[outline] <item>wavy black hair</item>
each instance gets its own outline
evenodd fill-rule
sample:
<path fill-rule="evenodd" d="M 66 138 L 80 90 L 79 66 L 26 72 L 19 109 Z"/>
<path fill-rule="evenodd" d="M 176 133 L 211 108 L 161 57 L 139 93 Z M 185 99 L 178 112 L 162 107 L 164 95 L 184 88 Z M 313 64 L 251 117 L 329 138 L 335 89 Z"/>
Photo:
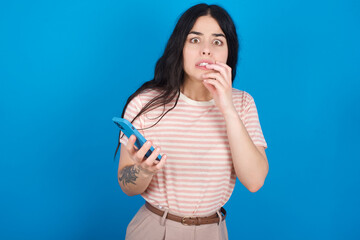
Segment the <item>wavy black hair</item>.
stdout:
<path fill-rule="evenodd" d="M 123 109 L 122 116 L 124 118 L 125 111 L 130 101 L 143 91 L 149 89 L 158 90 L 160 94 L 149 101 L 140 111 L 135 117 L 132 122 L 141 115 L 158 107 L 163 106 L 163 113 L 160 115 L 158 120 L 152 127 L 158 123 L 166 113 L 174 109 L 177 104 L 179 98 L 180 88 L 183 84 L 184 79 L 183 58 L 183 50 L 186 39 L 196 21 L 199 17 L 209 15 L 215 19 L 224 33 L 227 41 L 228 49 L 228 54 L 227 65 L 231 67 L 232 71 L 232 81 L 233 83 L 236 73 L 236 66 L 238 58 L 239 44 L 235 26 L 227 11 L 217 5 L 198 4 L 190 8 L 181 15 L 168 41 L 163 54 L 159 59 L 156 64 L 154 76 L 152 80 L 146 82 L 129 97 Z M 171 102 L 175 98 L 175 104 L 165 112 L 165 105 Z M 115 153 L 114 160 L 120 145 L 121 131 L 119 133 L 118 144 Z"/>

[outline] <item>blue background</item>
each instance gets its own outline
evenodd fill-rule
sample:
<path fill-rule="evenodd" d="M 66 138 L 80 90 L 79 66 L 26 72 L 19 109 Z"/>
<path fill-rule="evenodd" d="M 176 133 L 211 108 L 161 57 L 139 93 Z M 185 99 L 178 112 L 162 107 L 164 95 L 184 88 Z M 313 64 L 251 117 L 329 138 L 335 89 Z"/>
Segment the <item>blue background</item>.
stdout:
<path fill-rule="evenodd" d="M 111 122 L 112 116 L 119 116 L 127 98 L 143 82 L 152 78 L 155 63 L 160 56 L 180 14 L 198 1 L 93 1 L 25 1 L 13 0 L 0 3 L 0 182 L 0 239 L 123 239 L 127 225 L 143 202 L 140 196 L 129 197 L 122 193 L 117 181 L 118 156 L 113 160 L 119 129 Z M 263 131 L 269 146 L 267 152 L 270 168 L 265 184 L 257 193 L 251 193 L 238 182 L 227 206 L 229 239 L 360 239 L 359 157 L 360 109 L 360 46 L 360 2 L 356 0 L 299 1 L 275 0 L 238 1 L 221 1 L 221 6 L 228 10 L 235 22 L 241 39 L 240 61 L 234 87 L 248 92 L 255 98 Z"/>

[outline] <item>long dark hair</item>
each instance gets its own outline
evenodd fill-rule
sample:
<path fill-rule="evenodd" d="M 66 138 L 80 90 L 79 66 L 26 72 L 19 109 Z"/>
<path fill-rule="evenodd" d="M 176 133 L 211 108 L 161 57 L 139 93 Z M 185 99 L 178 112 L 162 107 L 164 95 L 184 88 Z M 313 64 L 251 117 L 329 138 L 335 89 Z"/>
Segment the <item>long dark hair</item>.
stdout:
<path fill-rule="evenodd" d="M 157 62 L 153 79 L 146 82 L 129 97 L 123 109 L 122 116 L 124 118 L 125 111 L 130 101 L 143 91 L 147 89 L 151 89 L 158 90 L 160 94 L 155 97 L 148 102 L 133 119 L 132 122 L 139 116 L 160 106 L 164 107 L 164 112 L 160 115 L 158 120 L 152 127 L 158 123 L 166 113 L 174 109 L 179 99 L 180 87 L 182 86 L 184 78 L 183 59 L 183 48 L 188 34 L 199 17 L 209 15 L 215 19 L 224 33 L 227 41 L 228 49 L 228 54 L 227 65 L 232 68 L 232 80 L 233 82 L 236 74 L 236 66 L 238 58 L 239 44 L 235 26 L 229 14 L 221 7 L 216 5 L 198 4 L 185 11 L 179 19 L 169 39 L 163 54 Z M 165 105 L 170 103 L 175 98 L 175 104 L 165 112 Z M 114 156 L 115 157 L 120 145 L 121 132 L 120 130 L 118 144 Z"/>

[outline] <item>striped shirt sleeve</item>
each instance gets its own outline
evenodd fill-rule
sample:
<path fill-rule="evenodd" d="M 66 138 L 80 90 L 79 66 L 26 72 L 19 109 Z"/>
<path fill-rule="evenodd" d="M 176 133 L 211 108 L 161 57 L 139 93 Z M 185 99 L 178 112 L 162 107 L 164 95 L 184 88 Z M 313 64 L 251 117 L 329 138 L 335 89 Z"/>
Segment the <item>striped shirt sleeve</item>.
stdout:
<path fill-rule="evenodd" d="M 261 127 L 259 119 L 258 113 L 255 102 L 252 96 L 244 91 L 245 104 L 244 109 L 243 122 L 247 130 L 249 135 L 256 146 L 262 146 L 267 149 L 267 144 L 264 137 Z"/>

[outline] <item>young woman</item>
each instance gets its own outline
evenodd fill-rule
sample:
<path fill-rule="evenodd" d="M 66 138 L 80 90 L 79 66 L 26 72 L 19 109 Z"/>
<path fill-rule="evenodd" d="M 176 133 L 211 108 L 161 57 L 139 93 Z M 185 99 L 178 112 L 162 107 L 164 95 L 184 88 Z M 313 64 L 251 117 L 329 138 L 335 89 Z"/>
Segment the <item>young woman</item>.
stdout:
<path fill-rule="evenodd" d="M 234 188 L 236 177 L 250 192 L 255 192 L 262 187 L 268 172 L 268 164 L 265 152 L 266 144 L 260 125 L 254 100 L 248 93 L 232 88 L 232 83 L 235 77 L 238 51 L 238 39 L 233 21 L 225 10 L 215 5 L 199 4 L 188 9 L 180 18 L 168 42 L 163 55 L 156 64 L 154 79 L 143 84 L 128 100 L 122 116 L 132 122 L 148 141 L 141 149 L 134 148 L 135 136 L 120 138 L 121 148 L 118 175 L 119 184 L 124 192 L 130 196 L 140 194 L 146 200 L 146 204 L 139 210 L 127 228 L 126 239 L 228 239 L 225 220 L 226 212 L 222 207 L 228 200 Z M 156 149 L 150 157 L 146 158 L 145 154 L 152 145 Z M 159 153 L 163 155 L 160 161 L 155 160 Z"/>

